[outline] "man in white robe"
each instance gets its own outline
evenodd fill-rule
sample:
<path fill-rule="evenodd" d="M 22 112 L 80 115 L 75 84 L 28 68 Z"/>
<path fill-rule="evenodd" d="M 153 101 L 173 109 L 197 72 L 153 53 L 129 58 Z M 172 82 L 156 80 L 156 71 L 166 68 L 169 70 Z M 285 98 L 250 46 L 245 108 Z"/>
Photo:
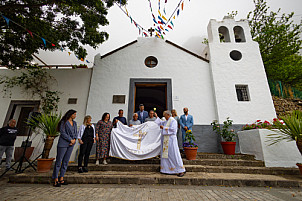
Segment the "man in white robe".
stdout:
<path fill-rule="evenodd" d="M 177 136 L 177 129 L 178 127 L 177 122 L 172 116 L 171 112 L 170 111 L 166 111 L 165 110 L 164 115 L 166 121 L 163 121 L 159 118 L 158 117 L 156 113 L 154 114 L 157 118 L 154 122 L 159 125 L 162 130 L 161 133 L 162 133 L 161 146 L 161 161 L 160 172 L 166 174 L 176 174 L 180 177 L 184 176 L 185 172 L 186 172 L 183 163 L 180 153 L 178 145 Z"/>

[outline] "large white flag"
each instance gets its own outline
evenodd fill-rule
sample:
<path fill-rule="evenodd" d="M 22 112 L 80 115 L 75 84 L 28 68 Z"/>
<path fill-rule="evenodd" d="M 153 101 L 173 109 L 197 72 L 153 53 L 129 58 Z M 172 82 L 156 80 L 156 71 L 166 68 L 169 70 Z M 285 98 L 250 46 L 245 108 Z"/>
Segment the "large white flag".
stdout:
<path fill-rule="evenodd" d="M 110 146 L 110 150 L 109 154 L 110 156 L 129 160 L 141 160 L 155 157 L 160 154 L 161 140 L 161 134 L 159 126 L 153 122 L 147 122 L 143 124 L 130 127 L 124 125 L 120 122 L 117 123 L 117 128 L 113 128 L 111 134 Z"/>

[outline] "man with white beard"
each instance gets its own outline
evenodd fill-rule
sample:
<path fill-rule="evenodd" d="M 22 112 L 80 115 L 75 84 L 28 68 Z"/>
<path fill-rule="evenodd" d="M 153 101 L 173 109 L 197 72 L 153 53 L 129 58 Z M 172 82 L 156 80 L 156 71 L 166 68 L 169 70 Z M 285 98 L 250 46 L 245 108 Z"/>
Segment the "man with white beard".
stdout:
<path fill-rule="evenodd" d="M 183 177 L 186 171 L 185 170 L 178 146 L 177 135 L 177 129 L 178 127 L 177 122 L 172 116 L 171 112 L 167 110 L 168 111 L 165 111 L 163 115 L 164 115 L 166 121 L 163 121 L 159 118 L 158 117 L 156 113 L 154 114 L 157 118 L 154 122 L 159 125 L 162 130 L 161 133 L 162 133 L 161 156 L 161 161 L 160 172 L 166 174 L 177 174 L 177 176 L 182 177 Z"/>

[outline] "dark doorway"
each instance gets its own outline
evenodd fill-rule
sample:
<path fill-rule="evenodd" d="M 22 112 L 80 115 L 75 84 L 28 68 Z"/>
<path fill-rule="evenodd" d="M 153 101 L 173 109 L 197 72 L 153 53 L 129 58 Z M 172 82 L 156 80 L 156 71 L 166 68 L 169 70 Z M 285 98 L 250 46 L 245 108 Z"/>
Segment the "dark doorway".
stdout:
<path fill-rule="evenodd" d="M 19 117 L 17 120 L 17 126 L 16 126 L 18 129 L 18 135 L 21 136 L 27 136 L 29 131 L 29 127 L 26 122 L 27 122 L 27 121 L 29 117 L 30 113 L 34 111 L 34 107 L 21 107 L 21 109 Z"/>
<path fill-rule="evenodd" d="M 39 109 L 40 101 L 21 101 L 23 100 L 16 101 L 12 100 L 10 104 L 6 115 L 5 120 L 3 123 L 3 126 L 6 126 L 9 120 L 13 118 L 16 119 L 17 123 L 16 127 L 17 127 L 19 132 L 18 133 L 19 136 L 24 136 L 28 135 L 29 131 L 29 129 L 26 123 L 27 120 L 31 112 L 37 112 Z"/>
<path fill-rule="evenodd" d="M 163 112 L 163 111 L 167 110 L 167 84 L 163 83 L 157 84 L 153 83 L 147 84 L 135 84 L 135 105 L 133 113 L 139 110 L 139 105 L 143 103 L 145 107 L 145 111 L 155 110 L 155 111 L 161 119 Z"/>

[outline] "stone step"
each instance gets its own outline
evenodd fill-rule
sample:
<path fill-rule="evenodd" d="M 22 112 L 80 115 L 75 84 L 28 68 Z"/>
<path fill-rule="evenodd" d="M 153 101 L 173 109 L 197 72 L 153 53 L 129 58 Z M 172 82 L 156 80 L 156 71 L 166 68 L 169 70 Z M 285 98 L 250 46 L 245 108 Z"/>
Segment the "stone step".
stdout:
<path fill-rule="evenodd" d="M 230 159 L 247 160 L 255 160 L 255 156 L 251 155 L 243 154 L 227 155 L 223 154 L 209 153 L 204 153 L 198 152 L 196 158 L 199 159 Z M 185 154 L 183 152 L 182 154 L 182 158 L 185 158 Z"/>
<path fill-rule="evenodd" d="M 254 174 L 277 175 L 300 175 L 299 168 L 279 168 L 257 167 L 253 167 L 231 166 L 212 166 L 190 165 L 186 165 L 185 167 L 187 172 L 195 172 L 218 173 L 233 173 L 250 174 Z M 89 171 L 107 171 L 126 172 L 124 171 L 131 172 L 136 172 L 134 171 L 143 172 L 158 172 L 161 167 L 157 164 L 112 164 L 96 166 L 91 164 L 89 167 Z M 77 172 L 79 167 L 75 164 L 70 164 L 68 167 L 68 171 L 72 171 Z"/>
<path fill-rule="evenodd" d="M 215 166 L 241 166 L 260 167 L 264 167 L 264 163 L 263 161 L 253 160 L 246 160 L 226 159 L 203 159 L 189 160 L 183 159 L 184 166 L 185 165 L 196 165 Z M 145 160 L 134 161 L 112 158 L 107 161 L 110 164 L 160 164 L 160 159 L 156 158 Z M 96 159 L 90 159 L 90 163 L 95 164 Z"/>
<path fill-rule="evenodd" d="M 196 158 L 199 159 L 230 159 L 247 160 L 255 160 L 255 156 L 254 155 L 242 154 L 229 155 L 213 153 L 208 153 L 198 152 Z M 94 161 L 95 159 L 95 155 L 91 155 L 90 157 L 91 161 Z M 183 153 L 181 153 L 182 158 L 185 159 L 185 154 Z"/>
<path fill-rule="evenodd" d="M 67 172 L 64 178 L 69 184 L 161 184 L 184 185 L 189 185 L 226 186 L 235 186 L 274 187 L 302 187 L 302 177 L 294 175 L 279 176 L 273 175 L 235 174 L 237 173 L 205 173 L 187 172 L 185 176 L 180 178 L 175 175 L 164 175 L 157 172 L 112 172 L 108 171 L 104 172 L 94 171 L 87 173 L 80 174 L 73 172 Z M 32 172 L 28 173 L 14 174 L 9 176 L 9 182 L 16 183 L 47 183 L 51 184 L 52 181 L 51 176 L 51 172 L 47 173 L 41 173 Z"/>

